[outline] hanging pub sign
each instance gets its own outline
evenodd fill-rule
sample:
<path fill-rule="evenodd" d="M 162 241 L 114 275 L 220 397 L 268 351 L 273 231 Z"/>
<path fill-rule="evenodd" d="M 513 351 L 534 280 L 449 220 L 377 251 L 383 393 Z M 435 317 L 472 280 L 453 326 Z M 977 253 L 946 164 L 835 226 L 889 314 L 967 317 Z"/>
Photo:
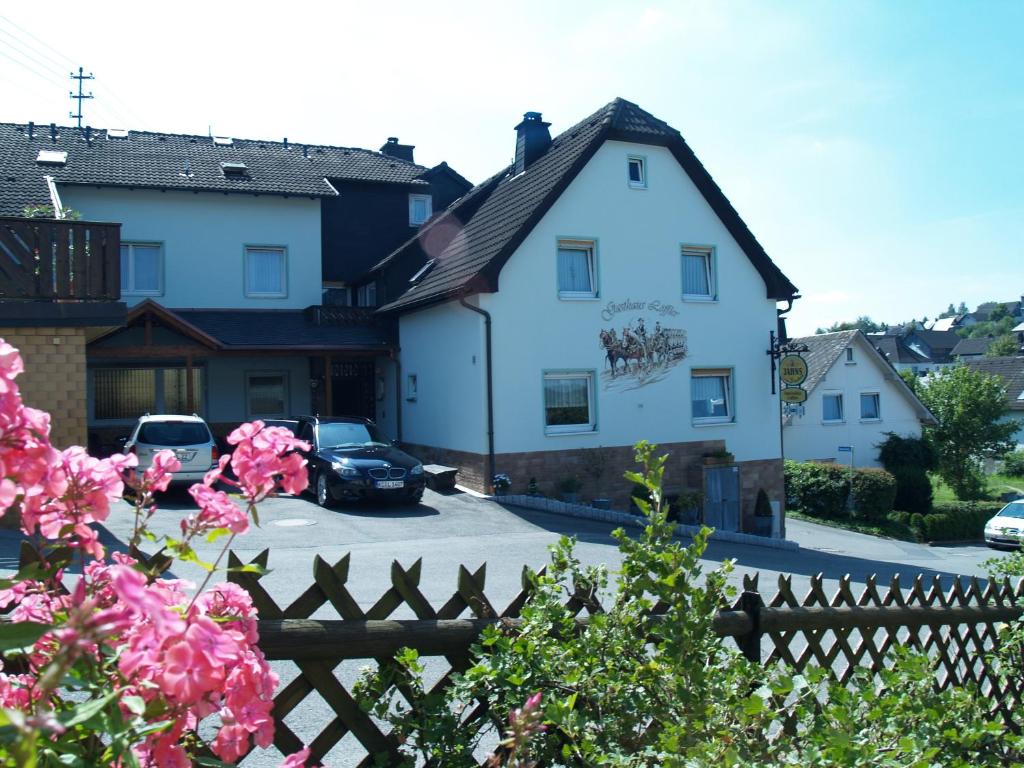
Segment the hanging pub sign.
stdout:
<path fill-rule="evenodd" d="M 801 404 L 807 401 L 808 393 L 804 388 L 797 386 L 787 386 L 782 388 L 780 397 L 783 402 L 789 404 Z"/>
<path fill-rule="evenodd" d="M 802 356 L 798 354 L 786 354 L 781 359 L 779 364 L 780 368 L 780 377 L 783 383 L 789 387 L 796 387 L 802 384 L 806 380 L 808 373 L 808 367 L 806 362 Z"/>

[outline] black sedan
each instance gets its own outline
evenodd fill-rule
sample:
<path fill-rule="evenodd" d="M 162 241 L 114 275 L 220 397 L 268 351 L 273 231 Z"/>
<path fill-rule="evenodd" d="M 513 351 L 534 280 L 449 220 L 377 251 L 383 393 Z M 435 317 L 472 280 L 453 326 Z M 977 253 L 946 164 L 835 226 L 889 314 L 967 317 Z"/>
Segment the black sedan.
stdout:
<path fill-rule="evenodd" d="M 421 500 L 425 485 L 423 466 L 420 461 L 399 449 L 372 421 L 354 417 L 325 418 L 300 417 L 298 428 L 299 438 L 310 443 L 311 449 L 307 455 L 310 485 L 320 506 L 329 507 L 339 501 L 355 501 L 363 499 L 385 499 L 417 503 Z"/>

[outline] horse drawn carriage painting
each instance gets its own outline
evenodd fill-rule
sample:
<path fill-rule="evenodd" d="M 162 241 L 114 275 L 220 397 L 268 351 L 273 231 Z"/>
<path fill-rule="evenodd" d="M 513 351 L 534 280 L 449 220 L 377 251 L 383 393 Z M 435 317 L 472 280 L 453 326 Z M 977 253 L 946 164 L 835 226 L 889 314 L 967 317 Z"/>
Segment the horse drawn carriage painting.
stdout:
<path fill-rule="evenodd" d="M 662 380 L 673 367 L 687 356 L 687 340 L 686 331 L 682 329 L 662 327 L 660 321 L 656 321 L 653 328 L 648 328 L 643 316 L 625 324 L 618 332 L 614 327 L 599 330 L 600 347 L 605 355 L 602 376 L 605 389 L 635 389 Z"/>

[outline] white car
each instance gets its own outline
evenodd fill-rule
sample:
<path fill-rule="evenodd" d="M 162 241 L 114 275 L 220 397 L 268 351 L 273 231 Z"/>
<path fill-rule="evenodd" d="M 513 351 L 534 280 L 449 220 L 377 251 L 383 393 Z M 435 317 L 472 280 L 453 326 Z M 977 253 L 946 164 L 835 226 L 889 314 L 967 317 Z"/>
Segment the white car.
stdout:
<path fill-rule="evenodd" d="M 986 544 L 992 547 L 1007 546 L 1019 546 L 1024 538 L 1024 499 L 1019 499 L 1009 503 L 985 524 L 984 537 Z"/>
<path fill-rule="evenodd" d="M 208 471 L 217 465 L 219 456 L 216 442 L 206 422 L 198 415 L 154 415 L 146 414 L 140 418 L 124 445 L 124 453 L 134 453 L 138 458 L 138 469 L 140 473 L 152 464 L 153 456 L 161 450 L 172 450 L 181 464 L 181 470 L 173 474 L 172 483 L 189 483 L 200 482 Z"/>

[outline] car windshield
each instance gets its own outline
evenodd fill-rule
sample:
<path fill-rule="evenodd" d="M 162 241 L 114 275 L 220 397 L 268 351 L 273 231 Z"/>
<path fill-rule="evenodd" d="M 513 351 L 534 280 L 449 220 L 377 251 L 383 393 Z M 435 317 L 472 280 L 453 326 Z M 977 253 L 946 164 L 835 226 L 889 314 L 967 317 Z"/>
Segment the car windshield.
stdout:
<path fill-rule="evenodd" d="M 319 444 L 322 449 L 334 447 L 345 448 L 352 448 L 376 445 L 390 445 L 390 439 L 374 425 L 354 422 L 334 422 L 332 423 L 320 423 L 319 428 Z"/>
<path fill-rule="evenodd" d="M 998 513 L 998 516 L 1011 518 L 1024 519 L 1024 503 L 1018 503 L 1014 502 L 1009 504 Z"/>
<path fill-rule="evenodd" d="M 153 421 L 142 424 L 136 442 L 153 445 L 176 447 L 206 443 L 210 441 L 210 434 L 205 424 L 196 422 Z"/>

